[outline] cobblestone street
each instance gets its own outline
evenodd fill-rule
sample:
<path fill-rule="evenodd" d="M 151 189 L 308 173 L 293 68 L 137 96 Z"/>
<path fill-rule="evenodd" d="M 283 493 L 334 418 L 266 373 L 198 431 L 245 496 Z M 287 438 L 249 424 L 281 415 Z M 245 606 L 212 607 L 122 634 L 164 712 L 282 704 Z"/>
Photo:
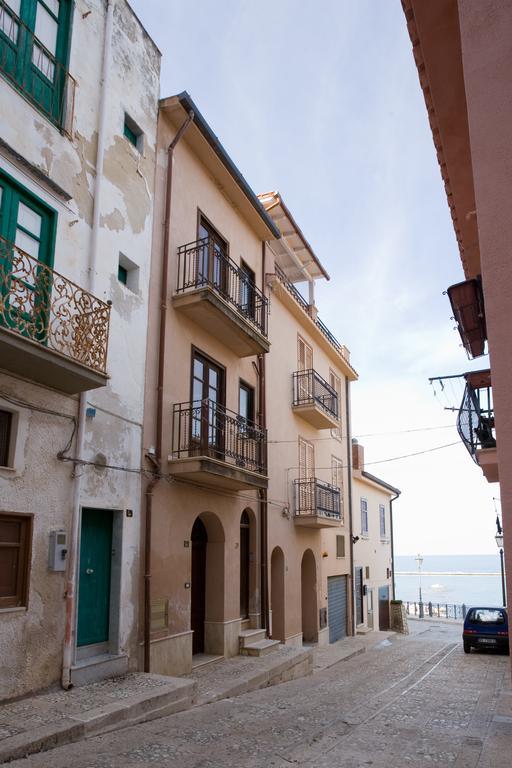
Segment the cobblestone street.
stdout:
<path fill-rule="evenodd" d="M 217 768 L 231 766 L 283 768 L 292 765 L 353 768 L 369 765 L 384 768 L 433 765 L 460 768 L 501 768 L 508 764 L 512 730 L 512 696 L 510 688 L 508 657 L 502 655 L 463 653 L 459 626 L 413 622 L 416 630 L 408 637 L 395 636 L 378 642 L 364 653 L 308 677 L 238 697 L 202 706 L 179 714 L 104 735 L 11 763 L 12 768 L 70 768 L 131 768 L 135 766 L 176 766 L 180 768 Z"/>

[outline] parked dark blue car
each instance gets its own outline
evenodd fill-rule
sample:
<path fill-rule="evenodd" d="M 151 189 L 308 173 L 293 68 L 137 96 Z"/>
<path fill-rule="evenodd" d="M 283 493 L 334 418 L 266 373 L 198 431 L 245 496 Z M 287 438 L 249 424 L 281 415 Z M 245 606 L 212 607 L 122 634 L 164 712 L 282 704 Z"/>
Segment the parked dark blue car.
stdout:
<path fill-rule="evenodd" d="M 464 623 L 463 632 L 463 647 L 465 653 L 470 653 L 471 648 L 480 649 L 492 649 L 501 650 L 509 653 L 509 643 L 508 620 L 506 608 L 482 607 L 473 607 L 468 609 Z"/>

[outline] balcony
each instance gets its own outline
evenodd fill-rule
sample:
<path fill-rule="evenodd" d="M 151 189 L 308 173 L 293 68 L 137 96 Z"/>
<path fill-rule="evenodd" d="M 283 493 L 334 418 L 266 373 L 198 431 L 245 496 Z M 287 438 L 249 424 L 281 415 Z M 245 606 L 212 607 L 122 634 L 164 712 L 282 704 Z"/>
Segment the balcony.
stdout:
<path fill-rule="evenodd" d="M 175 477 L 185 481 L 234 490 L 266 488 L 268 483 L 266 461 L 267 434 L 265 430 L 211 400 L 204 400 L 174 404 L 173 416 L 172 454 L 169 458 L 169 471 Z"/>
<path fill-rule="evenodd" d="M 42 43 L 28 26 L 20 19 L 9 5 L 0 0 L 0 74 L 22 95 L 29 101 L 48 119 L 69 136 L 72 135 L 76 86 L 76 82 L 63 65 Z"/>
<path fill-rule="evenodd" d="M 221 340 L 240 357 L 244 357 L 268 352 L 270 347 L 267 336 L 268 300 L 242 270 L 208 237 L 182 246 L 178 250 L 178 273 L 176 293 L 173 298 L 173 305 L 197 324 Z"/>
<path fill-rule="evenodd" d="M 339 426 L 339 406 L 337 393 L 316 371 L 311 369 L 303 371 L 293 372 L 293 411 L 318 429 L 333 428 Z"/>
<path fill-rule="evenodd" d="M 491 375 L 490 370 L 484 370 L 465 373 L 466 385 L 457 420 L 457 427 L 460 437 L 475 462 L 480 466 L 485 477 L 490 482 L 499 482 L 494 413 L 492 398 Z"/>
<path fill-rule="evenodd" d="M 295 513 L 294 517 L 296 525 L 318 528 L 335 527 L 341 524 L 341 494 L 340 489 L 318 479 L 314 478 L 294 480 L 295 496 Z"/>
<path fill-rule="evenodd" d="M 453 313 L 463 345 L 470 359 L 481 356 L 485 353 L 485 342 L 487 338 L 486 322 L 483 293 L 480 280 L 472 279 L 450 286 L 447 290 Z"/>
<path fill-rule="evenodd" d="M 0 237 L 0 365 L 3 369 L 65 393 L 73 394 L 103 386 L 107 383 L 106 365 L 111 307 L 36 259 Z"/>

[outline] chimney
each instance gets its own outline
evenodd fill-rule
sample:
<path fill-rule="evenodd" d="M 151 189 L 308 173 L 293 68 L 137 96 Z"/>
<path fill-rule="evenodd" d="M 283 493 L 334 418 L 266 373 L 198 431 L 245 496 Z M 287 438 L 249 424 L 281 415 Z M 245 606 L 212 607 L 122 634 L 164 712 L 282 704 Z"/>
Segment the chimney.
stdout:
<path fill-rule="evenodd" d="M 352 441 L 352 459 L 353 469 L 360 470 L 360 471 L 364 470 L 364 447 L 361 445 L 359 445 L 357 439 L 353 438 Z"/>

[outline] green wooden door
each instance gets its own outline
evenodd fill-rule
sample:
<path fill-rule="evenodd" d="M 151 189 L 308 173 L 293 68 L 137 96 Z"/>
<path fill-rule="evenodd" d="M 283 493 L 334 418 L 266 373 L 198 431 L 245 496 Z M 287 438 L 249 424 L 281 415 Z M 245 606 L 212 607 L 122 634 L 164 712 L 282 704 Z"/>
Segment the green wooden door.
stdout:
<path fill-rule="evenodd" d="M 83 646 L 109 641 L 109 628 L 112 540 L 112 511 L 83 508 L 82 515 L 79 579 L 77 646 Z"/>

